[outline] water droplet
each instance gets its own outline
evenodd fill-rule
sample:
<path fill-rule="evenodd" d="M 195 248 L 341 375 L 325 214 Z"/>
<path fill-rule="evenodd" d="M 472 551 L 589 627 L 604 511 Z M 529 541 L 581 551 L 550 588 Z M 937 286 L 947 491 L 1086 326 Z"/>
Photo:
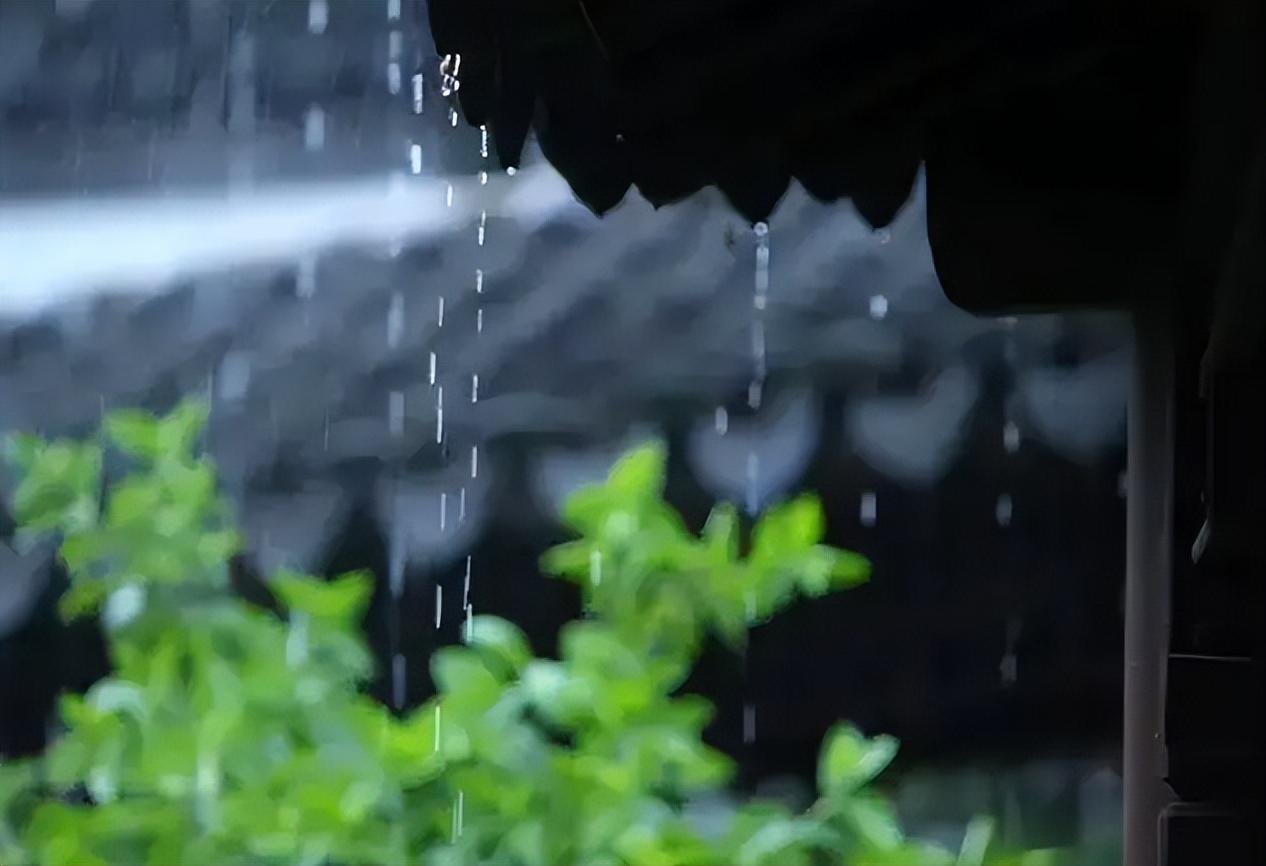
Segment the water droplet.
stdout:
<path fill-rule="evenodd" d="M 489 157 L 489 134 L 486 125 L 482 125 L 479 127 L 480 131 L 480 154 L 481 158 L 486 159 Z"/>
<path fill-rule="evenodd" d="M 392 666 L 393 692 L 393 705 L 398 710 L 402 708 L 405 702 L 406 670 L 406 658 L 401 654 L 393 655 Z"/>
<path fill-rule="evenodd" d="M 444 323 L 445 303 L 444 297 L 442 295 L 437 298 L 437 327 L 442 328 Z"/>
<path fill-rule="evenodd" d="M 405 394 L 401 391 L 392 391 L 389 396 L 389 429 L 391 436 L 398 438 L 404 434 Z"/>
<path fill-rule="evenodd" d="M 1003 432 L 1003 443 L 1005 451 L 1012 454 L 1019 450 L 1021 442 L 1021 436 L 1018 426 L 1012 421 L 1008 421 L 1004 423 Z"/>
<path fill-rule="evenodd" d="M 749 703 L 744 705 L 743 716 L 743 740 L 744 744 L 751 744 L 755 742 L 756 736 L 756 710 L 755 706 Z"/>
<path fill-rule="evenodd" d="M 488 181 L 488 172 L 485 170 L 481 170 L 479 173 L 479 183 L 482 185 L 486 185 Z"/>
<path fill-rule="evenodd" d="M 464 486 L 459 489 L 459 512 L 458 517 L 459 523 L 464 522 L 466 514 L 466 489 Z"/>
<path fill-rule="evenodd" d="M 443 386 L 438 386 L 436 390 L 437 394 L 436 415 L 436 443 L 439 444 L 443 442 L 444 424 Z"/>
<path fill-rule="evenodd" d="M 469 598 L 472 574 L 472 556 L 468 554 L 466 558 L 463 588 L 463 608 L 469 607 Z"/>
<path fill-rule="evenodd" d="M 436 382 L 437 360 L 436 352 L 432 351 L 429 354 L 429 372 L 428 377 L 430 386 L 434 386 Z"/>
<path fill-rule="evenodd" d="M 517 173 L 517 168 L 513 166 L 506 167 L 506 175 L 513 176 Z"/>
<path fill-rule="evenodd" d="M 877 517 L 877 498 L 874 492 L 867 491 L 861 495 L 859 511 L 859 518 L 862 525 L 868 527 L 874 527 Z"/>
<path fill-rule="evenodd" d="M 487 216 L 486 211 L 481 211 L 478 228 L 478 246 L 483 246 L 485 241 Z"/>
<path fill-rule="evenodd" d="M 595 587 L 601 585 L 602 575 L 602 556 L 601 551 L 596 548 L 590 551 L 589 570 L 590 582 Z"/>
<path fill-rule="evenodd" d="M 753 231 L 758 238 L 767 236 L 769 231 L 768 224 L 762 221 L 754 224 Z"/>
<path fill-rule="evenodd" d="M 402 337 L 404 325 L 404 297 L 402 292 L 396 291 L 392 293 L 387 319 L 387 343 L 389 348 L 394 349 L 398 347 Z"/>
<path fill-rule="evenodd" d="M 422 149 L 420 144 L 414 143 L 410 145 L 410 169 L 412 174 L 417 175 L 421 173 L 422 169 Z"/>
<path fill-rule="evenodd" d="M 399 62 L 395 61 L 391 61 L 388 65 L 387 70 L 387 82 L 388 92 L 393 95 L 398 94 L 401 89 L 402 76 Z"/>
<path fill-rule="evenodd" d="M 458 114 L 455 108 L 449 108 L 449 116 L 450 126 L 454 128 L 458 125 Z"/>
<path fill-rule="evenodd" d="M 448 183 L 446 189 L 446 207 L 452 208 L 454 191 L 452 183 Z"/>
<path fill-rule="evenodd" d="M 470 454 L 470 476 L 473 480 L 478 477 L 478 446 L 472 446 Z"/>
<path fill-rule="evenodd" d="M 439 529 L 441 533 L 446 532 L 447 508 L 447 494 L 442 491 L 440 495 L 439 516 Z"/>
<path fill-rule="evenodd" d="M 477 309 L 476 316 L 476 329 L 477 333 L 482 333 L 483 327 L 483 308 L 481 307 Z"/>
<path fill-rule="evenodd" d="M 328 0 L 309 0 L 308 11 L 308 29 L 310 33 L 318 35 L 324 33 L 328 25 Z"/>
<path fill-rule="evenodd" d="M 471 404 L 478 403 L 479 378 L 478 374 L 472 374 L 471 391 Z"/>
<path fill-rule="evenodd" d="M 434 713 L 434 740 L 433 751 L 439 753 L 441 742 L 441 723 L 442 719 L 441 712 L 441 704 L 436 703 Z"/>
<path fill-rule="evenodd" d="M 452 840 L 455 844 L 457 840 L 463 834 L 464 814 L 464 791 L 458 790 L 454 808 L 453 831 L 453 838 Z"/>
<path fill-rule="evenodd" d="M 308 107 L 304 117 L 304 145 L 306 151 L 313 152 L 324 149 L 326 120 L 324 109 L 319 105 L 314 103 Z"/>
<path fill-rule="evenodd" d="M 477 268 L 475 272 L 475 290 L 477 294 L 483 294 L 484 278 L 484 274 L 483 270 Z"/>
<path fill-rule="evenodd" d="M 753 410 L 758 410 L 762 402 L 763 387 L 761 382 L 757 381 L 753 381 L 749 384 L 747 401 L 749 408 Z"/>
<path fill-rule="evenodd" d="M 401 0 L 387 0 L 387 17 L 389 21 L 394 21 L 399 19 L 401 15 Z"/>
<path fill-rule="evenodd" d="M 869 300 L 869 313 L 871 318 L 875 320 L 883 320 L 886 316 L 888 312 L 888 299 L 883 295 L 874 295 Z"/>
<path fill-rule="evenodd" d="M 723 406 L 718 406 L 715 411 L 715 428 L 717 433 L 724 436 L 728 430 L 728 411 Z"/>
<path fill-rule="evenodd" d="M 441 584 L 437 583 L 435 587 L 435 597 L 434 616 L 435 628 L 440 629 L 442 622 L 442 598 L 443 588 Z"/>
<path fill-rule="evenodd" d="M 413 75 L 411 80 L 412 90 L 412 107 L 413 113 L 419 115 L 423 113 L 424 103 L 424 81 L 422 73 L 418 72 Z"/>
<path fill-rule="evenodd" d="M 1003 494 L 998 497 L 995 508 L 995 515 L 997 523 L 1003 527 L 1007 527 L 1011 524 L 1013 509 L 1012 497 L 1008 494 Z"/>

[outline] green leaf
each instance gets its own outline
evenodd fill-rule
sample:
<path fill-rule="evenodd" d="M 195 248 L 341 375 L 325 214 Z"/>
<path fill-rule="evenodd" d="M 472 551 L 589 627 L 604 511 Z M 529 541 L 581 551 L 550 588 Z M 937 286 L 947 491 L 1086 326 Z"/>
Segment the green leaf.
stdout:
<path fill-rule="evenodd" d="M 372 577 L 367 571 L 350 572 L 328 581 L 283 569 L 273 576 L 270 583 L 273 592 L 289 610 L 302 612 L 317 620 L 323 620 L 341 624 L 357 621 L 363 614 L 372 590 Z"/>
<path fill-rule="evenodd" d="M 510 622 L 499 617 L 487 615 L 478 615 L 471 618 L 468 644 L 495 662 L 504 667 L 509 675 L 517 674 L 532 658 L 531 648 L 524 633 Z"/>
<path fill-rule="evenodd" d="M 872 781 L 885 769 L 895 756 L 899 747 L 899 742 L 891 736 L 883 735 L 868 739 L 854 727 L 846 723 L 840 723 L 833 727 L 826 737 L 820 756 L 818 770 L 818 783 L 820 791 L 826 796 L 845 795 Z"/>
<path fill-rule="evenodd" d="M 109 412 L 104 419 L 105 431 L 110 441 L 121 450 L 135 457 L 149 460 L 155 458 L 159 452 L 159 421 L 149 413 L 139 409 L 120 409 Z"/>
<path fill-rule="evenodd" d="M 609 490 L 623 500 L 630 503 L 655 498 L 661 494 L 664 482 L 666 459 L 666 451 L 661 442 L 644 444 L 632 450 L 617 461 L 610 472 L 606 485 Z"/>
<path fill-rule="evenodd" d="M 208 415 L 208 407 L 204 401 L 196 399 L 185 399 L 158 422 L 157 444 L 161 454 L 172 457 L 184 457 L 190 453 L 205 425 Z"/>
<path fill-rule="evenodd" d="M 714 566 L 737 562 L 739 552 L 738 519 L 736 508 L 728 503 L 722 503 L 715 507 L 710 514 L 703 531 L 703 538 Z"/>
<path fill-rule="evenodd" d="M 764 514 L 758 521 L 753 531 L 752 560 L 763 565 L 771 565 L 803 553 L 820 542 L 824 531 L 824 519 L 820 503 L 816 497 L 806 494 L 775 507 Z"/>
<path fill-rule="evenodd" d="M 882 851 L 894 849 L 903 844 L 904 837 L 892 806 L 887 801 L 877 797 L 862 797 L 858 796 L 848 800 L 843 806 L 842 815 L 849 827 L 859 838 L 866 849 L 873 851 Z"/>

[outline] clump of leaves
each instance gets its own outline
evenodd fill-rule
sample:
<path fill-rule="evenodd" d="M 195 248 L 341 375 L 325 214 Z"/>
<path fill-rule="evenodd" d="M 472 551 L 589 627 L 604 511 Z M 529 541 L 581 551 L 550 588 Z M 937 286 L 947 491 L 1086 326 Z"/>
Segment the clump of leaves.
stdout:
<path fill-rule="evenodd" d="M 522 632 L 502 618 L 476 616 L 467 621 L 464 645 L 442 648 L 430 661 L 439 694 L 423 706 L 399 718 L 361 692 L 372 665 L 358 628 L 372 587 L 369 574 L 354 573 L 328 580 L 282 571 L 268 579 L 285 618 L 231 595 L 226 565 L 239 540 L 210 461 L 195 451 L 205 409 L 189 401 L 164 418 L 116 411 L 95 442 L 13 439 L 9 455 L 22 474 L 13 505 L 24 537 L 56 532 L 71 583 L 60 605 L 64 617 L 101 613 L 115 672 L 82 694 L 62 697 L 63 732 L 40 760 L 0 765 L 0 862 L 7 864 L 391 864 L 764 864 L 981 862 L 980 834 L 959 857 L 905 840 L 889 804 L 868 787 L 895 755 L 897 742 L 840 724 L 827 735 L 818 769 L 819 800 L 804 814 L 759 801 L 740 807 L 722 832 L 704 833 L 685 818 L 683 803 L 726 785 L 732 763 L 701 740 L 712 709 L 703 698 L 678 693 L 708 633 L 739 646 L 752 623 L 772 615 L 798 595 L 821 595 L 867 579 L 865 559 L 822 544 L 823 517 L 817 501 L 805 496 L 772 509 L 756 522 L 747 556 L 740 555 L 738 518 L 728 506 L 718 506 L 698 538 L 662 500 L 664 457 L 655 446 L 634 451 L 617 464 L 605 483 L 580 491 L 567 502 L 564 516 L 580 537 L 547 553 L 546 570 L 580 584 L 590 616 L 563 628 L 558 659 L 536 658 Z M 103 486 L 102 453 L 107 447 L 130 457 L 132 472 Z"/>

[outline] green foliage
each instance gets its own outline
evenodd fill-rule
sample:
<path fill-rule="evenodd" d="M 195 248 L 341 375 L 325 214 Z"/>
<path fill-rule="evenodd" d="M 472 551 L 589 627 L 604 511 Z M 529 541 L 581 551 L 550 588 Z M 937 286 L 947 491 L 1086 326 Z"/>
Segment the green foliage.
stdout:
<path fill-rule="evenodd" d="M 495 617 L 473 617 L 463 646 L 443 647 L 430 661 L 439 694 L 425 705 L 399 718 L 361 693 L 372 663 L 358 630 L 372 586 L 368 574 L 349 574 L 329 581 L 286 571 L 268 582 L 286 613 L 284 619 L 231 596 L 225 571 L 238 539 L 209 461 L 193 452 L 205 412 L 189 402 L 163 419 L 129 411 L 110 415 L 99 444 L 13 439 L 9 454 L 23 476 L 14 503 L 23 533 L 58 533 L 71 585 L 60 606 L 65 617 L 103 611 L 114 672 L 84 693 L 62 698 L 63 732 L 42 759 L 0 766 L 0 862 L 8 864 L 324 864 L 328 863 L 685 864 L 952 863 L 954 855 L 906 841 L 890 806 L 868 786 L 896 754 L 897 741 L 839 724 L 826 738 L 819 770 L 820 799 L 804 814 L 761 801 L 739 807 L 722 833 L 706 834 L 688 822 L 682 805 L 727 784 L 732 762 L 701 740 L 712 709 L 704 699 L 678 692 L 708 633 L 740 648 L 752 623 L 771 616 L 798 595 L 817 596 L 867 579 L 866 560 L 822 544 L 823 516 L 816 500 L 804 496 L 768 511 L 752 529 L 749 555 L 742 556 L 739 519 L 731 507 L 718 506 L 698 538 L 662 500 L 664 456 L 656 447 L 633 451 L 615 466 L 606 482 L 574 494 L 564 516 L 580 537 L 547 553 L 544 568 L 580 586 L 589 616 L 562 629 L 559 659 L 537 658 L 516 626 Z M 103 487 L 102 447 L 118 449 L 134 461 L 133 472 Z M 956 862 L 980 862 L 984 849 L 978 832 L 971 845 Z"/>

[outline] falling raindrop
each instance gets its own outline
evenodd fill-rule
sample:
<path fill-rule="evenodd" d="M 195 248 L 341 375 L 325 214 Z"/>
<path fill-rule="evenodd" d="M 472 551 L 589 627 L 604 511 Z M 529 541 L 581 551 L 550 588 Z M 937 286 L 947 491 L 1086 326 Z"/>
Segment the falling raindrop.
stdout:
<path fill-rule="evenodd" d="M 465 607 L 464 636 L 464 642 L 470 643 L 473 636 L 473 605 L 468 603 Z"/>
<path fill-rule="evenodd" d="M 441 82 L 441 94 L 447 98 L 452 96 L 460 89 L 460 82 L 459 77 L 461 61 L 461 54 L 446 54 L 442 59 L 440 64 Z"/>
<path fill-rule="evenodd" d="M 423 113 L 424 101 L 424 80 L 421 72 L 417 72 L 411 77 L 412 97 L 412 109 L 414 114 L 419 115 Z"/>
<path fill-rule="evenodd" d="M 720 435 L 725 435 L 728 430 L 728 412 L 725 407 L 718 406 L 715 411 L 715 426 L 716 432 Z"/>
<path fill-rule="evenodd" d="M 436 703 L 434 713 L 434 738 L 433 751 L 439 753 L 441 742 L 441 723 L 442 719 L 441 710 L 441 704 Z"/>
<path fill-rule="evenodd" d="M 328 25 L 328 0 L 309 0 L 308 11 L 308 29 L 310 33 L 318 35 L 324 33 Z"/>
<path fill-rule="evenodd" d="M 478 478 L 478 466 L 479 462 L 478 453 L 478 446 L 471 446 L 470 459 L 470 475 L 472 479 Z"/>
<path fill-rule="evenodd" d="M 323 450 L 328 452 L 329 448 L 330 418 L 328 407 L 324 412 L 323 425 Z"/>
<path fill-rule="evenodd" d="M 452 842 L 455 844 L 458 838 L 462 835 L 464 820 L 464 791 L 458 790 L 455 802 L 453 816 Z"/>
<path fill-rule="evenodd" d="M 459 523 L 464 522 L 466 514 L 466 489 L 464 486 L 459 489 L 459 508 L 458 517 Z"/>
<path fill-rule="evenodd" d="M 458 125 L 458 111 L 454 108 L 449 108 L 449 116 L 450 126 L 454 128 Z"/>
<path fill-rule="evenodd" d="M 401 91 L 402 77 L 401 68 L 399 60 L 402 51 L 403 37 L 399 30 L 391 30 L 388 35 L 388 57 L 387 78 L 388 92 L 393 95 L 397 94 Z"/>
<path fill-rule="evenodd" d="M 410 146 L 410 165 L 411 173 L 417 175 L 421 173 L 422 169 L 422 149 L 420 144 L 412 143 Z"/>
<path fill-rule="evenodd" d="M 867 491 L 861 495 L 859 511 L 859 518 L 862 525 L 868 527 L 872 527 L 876 524 L 877 510 L 877 498 L 874 492 Z"/>
<path fill-rule="evenodd" d="M 444 297 L 442 295 L 438 297 L 437 304 L 437 327 L 442 328 L 444 323 L 445 303 Z"/>
<path fill-rule="evenodd" d="M 402 292 L 398 290 L 392 293 L 387 320 L 387 343 L 389 348 L 394 349 L 398 347 L 402 337 L 404 325 L 404 297 Z"/>
<path fill-rule="evenodd" d="M 398 653 L 393 656 L 392 665 L 393 693 L 393 707 L 398 710 L 403 708 L 405 701 L 406 669 L 406 658 Z"/>
<path fill-rule="evenodd" d="M 454 194 L 453 184 L 448 183 L 446 189 L 446 207 L 452 207 Z"/>
<path fill-rule="evenodd" d="M 1014 454 L 1020 449 L 1021 437 L 1019 429 L 1015 422 L 1009 420 L 1004 424 L 1003 431 L 1003 442 L 1005 451 L 1010 454 Z"/>
<path fill-rule="evenodd" d="M 478 233 L 477 238 L 478 246 L 483 246 L 485 242 L 487 217 L 486 211 L 481 211 L 478 228 Z"/>
<path fill-rule="evenodd" d="M 1012 518 L 1013 508 L 1012 497 L 1008 494 L 1001 494 L 997 500 L 995 508 L 995 514 L 996 520 L 999 526 L 1006 527 L 1010 526 Z"/>
<path fill-rule="evenodd" d="M 756 737 L 756 710 L 755 706 L 749 703 L 744 705 L 743 714 L 743 744 L 754 744 Z"/>
<path fill-rule="evenodd" d="M 472 571 L 472 556 L 468 554 L 466 558 L 463 588 L 463 608 L 468 607 L 470 603 L 469 599 Z"/>
<path fill-rule="evenodd" d="M 441 445 L 443 441 L 444 427 L 443 386 L 437 386 L 436 390 L 437 394 L 436 411 L 436 443 Z"/>
<path fill-rule="evenodd" d="M 441 492 L 440 496 L 439 519 L 439 529 L 441 533 L 446 532 L 447 510 L 447 493 Z"/>
<path fill-rule="evenodd" d="M 389 21 L 395 21 L 399 19 L 401 15 L 401 0 L 387 0 L 387 17 Z"/>
<path fill-rule="evenodd" d="M 488 181 L 488 174 L 486 170 L 481 170 L 479 173 L 479 181 L 480 185 L 486 185 Z"/>
<path fill-rule="evenodd" d="M 482 294 L 483 292 L 484 273 L 482 269 L 477 268 L 475 272 L 475 290 L 477 294 Z"/>
<path fill-rule="evenodd" d="M 888 310 L 888 299 L 883 295 L 874 295 L 869 300 L 869 313 L 871 318 L 875 320 L 882 320 L 886 317 Z"/>
<path fill-rule="evenodd" d="M 478 402 L 479 390 L 479 378 L 478 374 L 472 374 L 471 393 L 471 403 L 473 404 Z"/>
<path fill-rule="evenodd" d="M 441 584 L 437 583 L 435 587 L 435 603 L 434 614 L 435 628 L 440 629 L 442 622 L 442 593 L 443 589 Z"/>
<path fill-rule="evenodd" d="M 486 125 L 480 125 L 480 157 L 487 160 L 489 156 L 489 134 Z"/>
<path fill-rule="evenodd" d="M 517 168 L 513 166 L 506 167 L 506 175 L 513 176 L 517 174 Z"/>
<path fill-rule="evenodd" d="M 429 354 L 429 365 L 428 380 L 430 385 L 433 386 L 436 384 L 437 365 L 437 354 L 432 350 Z"/>
<path fill-rule="evenodd" d="M 324 149 L 326 129 L 326 117 L 323 108 L 319 105 L 314 103 L 308 107 L 304 117 L 304 146 L 306 151 L 314 152 Z"/>
<path fill-rule="evenodd" d="M 596 587 L 600 585 L 602 580 L 602 555 L 599 549 L 595 548 L 590 552 L 589 569 L 590 583 Z"/>
<path fill-rule="evenodd" d="M 482 333 L 483 327 L 483 310 L 482 307 L 476 310 L 476 329 L 477 333 Z"/>

